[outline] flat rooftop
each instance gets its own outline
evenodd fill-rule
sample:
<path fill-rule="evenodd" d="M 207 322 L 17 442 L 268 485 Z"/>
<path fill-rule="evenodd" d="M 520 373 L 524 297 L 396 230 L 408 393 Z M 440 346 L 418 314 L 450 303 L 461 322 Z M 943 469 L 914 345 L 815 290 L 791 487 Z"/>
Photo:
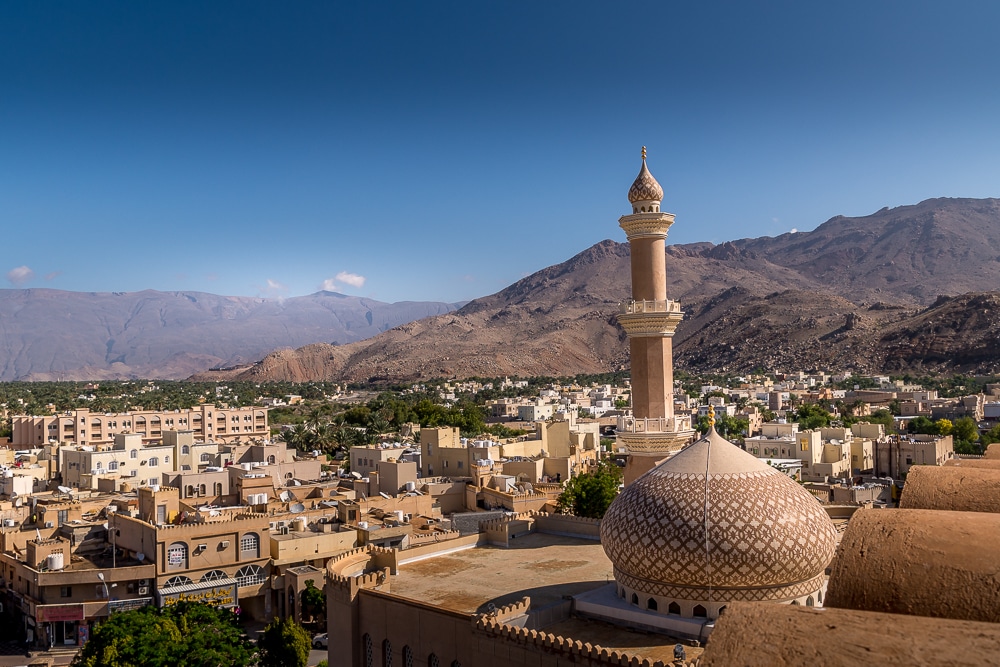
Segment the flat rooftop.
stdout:
<path fill-rule="evenodd" d="M 562 602 L 565 597 L 602 587 L 613 581 L 612 566 L 599 542 L 539 533 L 533 533 L 513 539 L 511 548 L 483 546 L 402 565 L 391 583 L 391 594 L 469 614 L 486 612 L 489 602 L 500 607 L 530 596 L 532 611 Z M 672 660 L 673 648 L 677 641 L 665 635 L 630 630 L 596 620 L 575 617 L 542 627 L 542 631 L 664 662 Z M 702 651 L 698 648 L 686 647 L 688 658 L 693 658 Z"/>
<path fill-rule="evenodd" d="M 515 602 L 526 596 L 531 598 L 533 608 L 540 608 L 562 600 L 564 596 L 577 594 L 613 581 L 612 566 L 599 542 L 538 533 L 532 533 L 513 540 L 510 548 L 484 546 L 401 565 L 391 584 L 392 594 L 464 613 L 484 613 L 490 601 L 498 607 Z"/>

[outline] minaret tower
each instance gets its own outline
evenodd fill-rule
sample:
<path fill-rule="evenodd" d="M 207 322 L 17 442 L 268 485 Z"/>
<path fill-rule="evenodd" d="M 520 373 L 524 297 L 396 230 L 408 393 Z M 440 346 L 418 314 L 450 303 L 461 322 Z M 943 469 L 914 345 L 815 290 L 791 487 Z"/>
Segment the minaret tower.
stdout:
<path fill-rule="evenodd" d="M 626 447 L 628 455 L 624 481 L 627 485 L 694 438 L 690 416 L 675 416 L 673 406 L 672 338 L 677 325 L 683 317 L 679 302 L 668 300 L 666 290 L 665 241 L 668 230 L 674 221 L 674 214 L 660 212 L 663 189 L 646 167 L 646 147 L 642 148 L 642 167 L 628 194 L 633 214 L 620 217 L 619 222 L 629 241 L 631 256 L 632 297 L 620 307 L 619 322 L 629 337 L 633 417 L 619 419 L 618 442 Z"/>

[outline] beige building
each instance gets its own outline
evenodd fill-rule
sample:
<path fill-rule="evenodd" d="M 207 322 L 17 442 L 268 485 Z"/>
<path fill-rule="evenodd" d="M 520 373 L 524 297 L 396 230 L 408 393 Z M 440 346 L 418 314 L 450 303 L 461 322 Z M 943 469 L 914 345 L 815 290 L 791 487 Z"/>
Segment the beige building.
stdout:
<path fill-rule="evenodd" d="M 912 467 L 917 465 L 941 466 L 954 457 L 953 440 L 952 436 L 941 436 L 914 434 L 912 435 L 890 435 L 875 443 L 875 475 L 880 476 L 887 476 L 897 479 L 904 478 Z"/>
<path fill-rule="evenodd" d="M 170 430 L 191 430 L 197 439 L 224 442 L 270 437 L 267 408 L 252 407 L 244 408 L 223 408 L 207 403 L 190 409 L 170 411 L 145 410 L 121 413 L 93 413 L 88 409 L 82 408 L 51 416 L 11 416 L 12 432 L 11 444 L 16 447 L 37 446 L 50 442 L 85 445 L 112 444 L 117 434 L 132 433 L 140 435 L 144 443 L 162 439 L 164 432 Z"/>

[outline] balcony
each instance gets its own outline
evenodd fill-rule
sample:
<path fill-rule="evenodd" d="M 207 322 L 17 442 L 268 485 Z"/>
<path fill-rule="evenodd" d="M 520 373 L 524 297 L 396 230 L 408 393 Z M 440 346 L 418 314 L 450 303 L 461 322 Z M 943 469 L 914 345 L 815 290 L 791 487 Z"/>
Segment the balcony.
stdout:
<path fill-rule="evenodd" d="M 679 302 L 672 300 L 635 300 L 631 299 L 627 301 L 619 304 L 619 313 L 624 314 L 665 313 L 681 313 L 681 307 Z"/>

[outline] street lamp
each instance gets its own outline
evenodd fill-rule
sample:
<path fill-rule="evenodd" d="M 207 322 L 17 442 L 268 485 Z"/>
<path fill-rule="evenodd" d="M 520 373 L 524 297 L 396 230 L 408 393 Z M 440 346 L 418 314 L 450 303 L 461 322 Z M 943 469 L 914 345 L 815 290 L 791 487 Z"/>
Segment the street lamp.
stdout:
<path fill-rule="evenodd" d="M 109 590 L 107 583 L 105 580 L 105 576 L 103 572 L 98 572 L 97 575 L 98 578 L 101 582 L 104 588 L 105 595 L 105 599 L 110 601 L 110 597 Z"/>

